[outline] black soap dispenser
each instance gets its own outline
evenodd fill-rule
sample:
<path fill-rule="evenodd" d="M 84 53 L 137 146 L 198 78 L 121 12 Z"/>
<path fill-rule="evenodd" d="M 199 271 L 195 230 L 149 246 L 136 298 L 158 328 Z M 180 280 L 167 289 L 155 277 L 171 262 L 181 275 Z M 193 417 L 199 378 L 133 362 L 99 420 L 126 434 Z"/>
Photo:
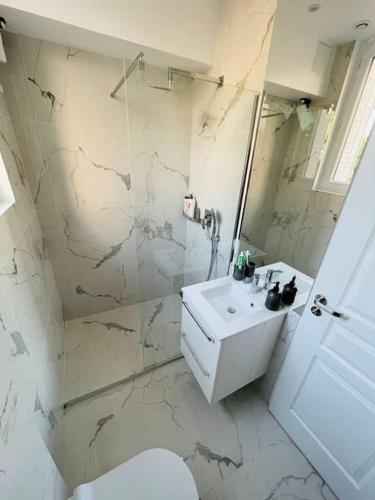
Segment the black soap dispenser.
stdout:
<path fill-rule="evenodd" d="M 275 286 L 272 289 L 268 291 L 265 303 L 266 308 L 272 311 L 276 311 L 279 309 L 281 300 L 281 295 L 279 291 L 279 282 L 276 282 Z"/>
<path fill-rule="evenodd" d="M 295 299 L 297 291 L 297 287 L 295 286 L 296 276 L 293 276 L 292 280 L 284 286 L 281 297 L 281 301 L 286 305 L 292 305 Z"/>

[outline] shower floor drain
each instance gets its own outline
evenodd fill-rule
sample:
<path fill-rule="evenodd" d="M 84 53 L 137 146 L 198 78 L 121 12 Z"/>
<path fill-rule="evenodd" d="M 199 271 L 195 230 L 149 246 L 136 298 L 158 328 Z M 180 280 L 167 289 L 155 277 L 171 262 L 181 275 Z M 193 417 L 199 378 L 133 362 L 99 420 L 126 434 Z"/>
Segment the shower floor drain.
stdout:
<path fill-rule="evenodd" d="M 233 307 L 229 306 L 227 309 L 227 312 L 231 314 L 232 314 L 236 313 L 236 309 Z"/>

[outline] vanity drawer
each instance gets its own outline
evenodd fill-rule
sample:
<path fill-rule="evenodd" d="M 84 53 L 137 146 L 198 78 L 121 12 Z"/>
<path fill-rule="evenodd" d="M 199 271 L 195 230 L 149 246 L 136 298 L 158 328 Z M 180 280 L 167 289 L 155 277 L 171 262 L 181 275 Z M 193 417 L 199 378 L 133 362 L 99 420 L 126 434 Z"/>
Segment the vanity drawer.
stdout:
<path fill-rule="evenodd" d="M 212 401 L 213 391 L 216 374 L 216 372 L 209 369 L 205 366 L 201 360 L 197 355 L 189 343 L 188 344 L 189 340 L 185 336 L 181 336 L 181 351 L 185 359 L 193 373 L 195 378 L 208 401 L 211 403 Z"/>
<path fill-rule="evenodd" d="M 182 339 L 187 345 L 192 353 L 193 357 L 197 359 L 199 364 L 205 369 L 210 372 L 215 372 L 218 362 L 220 350 L 220 343 L 205 332 L 188 308 L 183 303 L 182 314 L 181 333 Z"/>

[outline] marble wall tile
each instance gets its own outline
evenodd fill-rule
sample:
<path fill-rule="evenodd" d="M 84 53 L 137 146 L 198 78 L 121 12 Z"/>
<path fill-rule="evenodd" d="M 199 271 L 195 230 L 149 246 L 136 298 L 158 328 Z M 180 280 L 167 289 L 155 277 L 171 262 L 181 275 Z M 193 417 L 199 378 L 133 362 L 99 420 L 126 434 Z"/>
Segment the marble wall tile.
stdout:
<path fill-rule="evenodd" d="M 39 127 L 30 121 L 13 120 L 14 127 L 21 154 L 25 165 L 25 171 L 29 184 L 33 202 L 36 208 L 47 209 L 53 209 L 55 206 L 51 182 L 48 171 L 46 159 L 42 147 Z"/>
<path fill-rule="evenodd" d="M 139 134 L 131 133 L 132 165 L 132 189 L 134 204 L 151 204 L 183 203 L 183 198 L 188 189 L 189 179 L 190 137 L 183 134 L 176 135 L 146 134 Z"/>
<path fill-rule="evenodd" d="M 110 97 L 111 90 L 124 73 L 124 66 L 122 61 L 81 50 L 23 36 L 18 36 L 21 55 L 23 60 L 25 73 L 36 119 L 42 122 L 60 122 L 103 127 L 124 128 L 126 118 L 121 105 L 115 100 Z"/>
<path fill-rule="evenodd" d="M 99 209 L 76 209 L 59 211 L 59 222 L 64 234 L 64 243 L 73 273 L 85 270 L 96 270 L 103 267 L 112 266 L 131 261 L 135 261 L 136 257 L 135 234 L 134 235 L 135 225 L 131 210 L 116 208 L 103 208 Z"/>
<path fill-rule="evenodd" d="M 0 387 L 0 460 L 2 472 L 0 476 L 0 487 L 3 499 L 26 498 L 38 500 L 48 498 L 63 500 L 67 492 L 56 465 L 62 466 L 63 458 L 61 413 L 64 360 L 62 346 L 62 332 L 63 328 L 61 308 L 51 264 L 47 255 L 45 243 L 37 217 L 25 172 L 28 165 L 28 159 L 22 155 L 11 120 L 3 115 L 1 119 L 0 136 L 0 148 L 16 198 L 16 204 L 0 217 L 0 356 L 2 371 Z M 2 66 L 0 77 L 5 73 Z"/>
<path fill-rule="evenodd" d="M 85 316 L 94 313 L 110 310 L 130 304 L 139 303 L 139 295 L 137 271 L 137 262 L 127 262 L 114 266 L 102 267 L 98 269 L 94 270 L 81 271 L 76 273 L 76 287 L 74 292 L 79 300 L 82 312 Z"/>
<path fill-rule="evenodd" d="M 240 89 L 245 88 L 259 91 L 263 89 L 265 75 L 276 7 L 276 2 L 272 0 L 260 0 L 238 1 L 225 0 L 221 3 L 220 28 L 217 36 L 215 62 L 212 72 L 218 74 L 224 74 L 226 83 L 236 86 Z"/>
<path fill-rule="evenodd" d="M 127 101 L 129 125 L 131 132 L 137 134 L 182 135 L 188 140 L 190 133 L 192 116 L 191 111 L 192 89 L 194 85 L 191 79 L 177 75 L 174 76 L 174 87 L 173 92 L 156 89 L 150 86 L 166 87 L 168 83 L 168 75 L 166 70 L 146 64 L 144 76 L 136 69 L 127 83 Z M 130 65 L 131 61 L 125 60 L 126 68 Z"/>
<path fill-rule="evenodd" d="M 175 284 L 176 282 L 176 276 L 165 272 L 163 268 L 158 267 L 154 260 L 143 260 L 138 262 L 139 295 L 140 301 L 142 302 L 154 299 L 162 298 L 177 292 Z"/>
<path fill-rule="evenodd" d="M 55 200 L 55 208 L 89 208 L 123 206 L 129 205 L 131 200 L 131 186 L 132 180 L 130 171 L 127 142 L 127 134 L 123 129 L 86 127 L 56 124 L 40 124 L 48 168 Z"/>
<path fill-rule="evenodd" d="M 62 230 L 59 224 L 59 211 L 39 211 L 38 215 L 41 222 L 44 237 L 48 254 L 51 261 L 62 305 L 63 314 L 65 319 L 78 317 L 83 315 L 79 301 L 76 296 L 75 291 L 77 285 L 75 276 L 71 267 L 67 251 L 65 245 L 65 238 Z"/>

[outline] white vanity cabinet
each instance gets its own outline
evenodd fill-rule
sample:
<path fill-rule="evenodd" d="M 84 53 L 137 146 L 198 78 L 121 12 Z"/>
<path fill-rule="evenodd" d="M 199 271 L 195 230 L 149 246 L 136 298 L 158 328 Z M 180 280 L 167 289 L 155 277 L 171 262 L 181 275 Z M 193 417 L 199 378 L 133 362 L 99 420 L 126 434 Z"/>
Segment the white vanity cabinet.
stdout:
<path fill-rule="evenodd" d="M 282 308 L 277 312 L 268 311 L 264 305 L 267 290 L 261 290 L 255 295 L 250 295 L 250 286 L 227 277 L 183 288 L 181 336 L 181 350 L 209 403 L 217 402 L 265 373 L 276 341 L 288 310 L 299 307 L 306 302 L 312 283 L 310 278 L 283 263 L 278 263 L 271 266 L 265 266 L 257 270 L 266 272 L 268 268 L 283 269 L 284 277 L 279 279 L 283 283 L 289 282 L 293 275 L 297 275 L 297 285 L 299 289 L 295 302 L 292 306 Z"/>
<path fill-rule="evenodd" d="M 284 316 L 279 316 L 272 321 L 266 322 L 257 326 L 250 337 L 247 331 L 239 333 L 222 340 L 217 339 L 213 333 L 208 333 L 201 324 L 205 321 L 190 309 L 188 301 L 184 301 L 182 311 L 181 342 L 181 350 L 209 403 L 218 401 L 264 374 L 267 368 L 277 336 L 284 320 Z M 258 346 L 254 350 L 254 341 Z"/>

